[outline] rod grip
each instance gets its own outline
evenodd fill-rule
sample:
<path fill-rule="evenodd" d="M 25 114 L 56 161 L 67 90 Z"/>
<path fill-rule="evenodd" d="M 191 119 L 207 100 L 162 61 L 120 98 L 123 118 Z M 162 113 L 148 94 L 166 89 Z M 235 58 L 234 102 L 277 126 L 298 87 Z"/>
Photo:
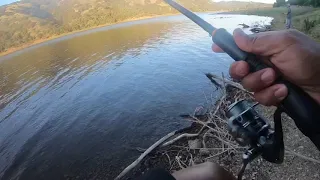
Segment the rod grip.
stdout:
<path fill-rule="evenodd" d="M 302 89 L 298 86 L 286 80 L 280 78 L 274 83 L 279 84 L 284 84 L 288 89 L 288 96 L 283 100 L 279 106 L 287 114 L 293 119 L 295 123 L 302 133 L 310 138 L 320 151 L 320 105 L 308 94 Z M 236 61 L 243 60 L 247 62 L 250 66 L 250 71 L 255 72 L 265 68 L 270 67 L 262 62 L 256 55 L 245 52 L 240 49 L 236 44 L 234 40 L 233 36 L 224 29 L 219 29 L 214 32 L 212 39 L 215 44 L 216 44 Z"/>

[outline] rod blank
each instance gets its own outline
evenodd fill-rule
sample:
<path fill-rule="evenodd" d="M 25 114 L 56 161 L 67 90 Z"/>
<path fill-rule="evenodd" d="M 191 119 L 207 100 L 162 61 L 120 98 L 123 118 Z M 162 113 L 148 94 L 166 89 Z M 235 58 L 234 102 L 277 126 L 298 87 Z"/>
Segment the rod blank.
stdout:
<path fill-rule="evenodd" d="M 164 1 L 187 17 L 191 20 L 197 24 L 207 32 L 211 35 L 216 28 L 214 27 L 210 24 L 198 16 L 194 13 L 185 8 L 179 4 L 172 0 L 164 0 Z"/>

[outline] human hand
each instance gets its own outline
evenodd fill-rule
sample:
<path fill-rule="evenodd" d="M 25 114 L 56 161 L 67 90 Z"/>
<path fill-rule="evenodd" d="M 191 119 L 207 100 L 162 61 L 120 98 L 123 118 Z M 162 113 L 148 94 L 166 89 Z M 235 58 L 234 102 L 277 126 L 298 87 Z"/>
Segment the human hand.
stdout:
<path fill-rule="evenodd" d="M 210 162 L 208 162 L 206 163 L 200 164 L 195 166 L 178 171 L 172 174 L 176 180 L 235 180 L 235 177 L 230 173 L 218 165 Z"/>
<path fill-rule="evenodd" d="M 232 64 L 230 70 L 230 74 L 232 78 L 242 81 L 243 86 L 250 91 L 254 92 L 255 99 L 262 104 L 267 105 L 276 105 L 284 99 L 285 99 L 288 94 L 288 90 L 286 86 L 282 84 L 273 84 L 279 75 L 299 86 L 320 104 L 320 45 L 304 34 L 298 31 L 294 30 L 278 31 L 268 32 L 250 35 L 246 35 L 241 29 L 236 29 L 234 32 L 234 39 L 239 48 L 245 51 L 258 55 L 268 64 L 272 63 L 277 69 L 268 68 L 252 73 L 249 72 L 249 65 L 244 61 L 239 61 Z M 223 52 L 217 45 L 213 45 L 212 49 L 216 52 Z"/>

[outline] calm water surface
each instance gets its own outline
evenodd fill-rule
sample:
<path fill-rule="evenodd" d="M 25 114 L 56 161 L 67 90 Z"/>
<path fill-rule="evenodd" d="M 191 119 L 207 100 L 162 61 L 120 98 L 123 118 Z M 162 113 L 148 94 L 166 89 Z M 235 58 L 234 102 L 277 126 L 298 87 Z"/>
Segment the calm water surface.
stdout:
<path fill-rule="evenodd" d="M 89 31 L 47 42 L 1 58 L 0 65 L 0 176 L 4 179 L 84 179 L 111 179 L 139 155 L 132 149 L 136 147 L 147 147 L 166 133 L 186 126 L 187 122 L 179 118 L 180 114 L 192 113 L 198 106 L 206 106 L 207 102 L 219 96 L 203 74 L 209 72 L 217 74 L 226 73 L 232 60 L 225 54 L 214 54 L 211 50 L 211 39 L 207 33 L 182 16 L 171 16 L 120 24 Z M 250 24 L 270 22 L 270 18 L 253 16 L 202 14 L 202 17 L 218 27 L 224 27 L 231 31 L 240 23 Z"/>

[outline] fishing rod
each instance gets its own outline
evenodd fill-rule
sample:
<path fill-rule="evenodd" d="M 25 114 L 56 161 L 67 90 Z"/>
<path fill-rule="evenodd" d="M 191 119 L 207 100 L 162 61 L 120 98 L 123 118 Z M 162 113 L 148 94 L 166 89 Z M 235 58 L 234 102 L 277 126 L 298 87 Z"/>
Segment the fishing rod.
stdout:
<path fill-rule="evenodd" d="M 320 151 L 320 105 L 308 94 L 303 89 L 281 77 L 276 80 L 275 84 L 284 84 L 288 89 L 288 95 L 278 106 L 274 116 L 275 123 L 274 128 L 271 128 L 267 121 L 262 117 L 251 107 L 244 101 L 238 102 L 230 106 L 228 112 L 226 113 L 229 119 L 228 123 L 232 133 L 238 143 L 249 147 L 243 156 L 243 166 L 239 174 L 238 179 L 242 179 L 242 175 L 247 164 L 260 155 L 266 160 L 273 163 L 282 163 L 284 158 L 284 151 L 283 136 L 281 120 L 281 114 L 284 112 L 292 118 L 299 129 L 303 134 L 310 138 Z M 223 28 L 216 28 L 189 10 L 172 0 L 164 0 L 164 1 L 187 17 L 198 25 L 212 36 L 212 41 L 228 54 L 232 58 L 236 61 L 244 60 L 250 65 L 250 72 L 255 72 L 267 68 L 272 67 L 265 64 L 259 57 L 254 54 L 243 51 L 237 45 L 232 35 Z"/>

